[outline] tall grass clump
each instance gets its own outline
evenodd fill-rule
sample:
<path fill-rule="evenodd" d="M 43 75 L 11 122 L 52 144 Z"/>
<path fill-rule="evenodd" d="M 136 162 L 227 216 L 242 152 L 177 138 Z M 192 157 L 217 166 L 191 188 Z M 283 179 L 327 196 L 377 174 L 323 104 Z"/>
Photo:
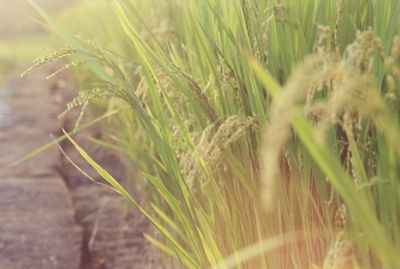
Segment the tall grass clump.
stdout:
<path fill-rule="evenodd" d="M 141 207 L 114 178 L 100 167 L 75 143 L 78 150 L 108 182 L 142 211 L 158 229 L 160 236 L 147 238 L 185 268 L 400 268 L 400 205 L 399 180 L 400 140 L 399 111 L 400 46 L 399 25 L 400 3 L 396 0 L 325 0 L 292 1 L 288 0 L 191 0 L 116 0 L 109 5 L 112 10 L 102 15 L 120 28 L 110 29 L 97 42 L 73 38 L 38 8 L 49 25 L 74 52 L 74 56 L 86 64 L 83 86 L 97 89 L 83 92 L 85 102 L 74 102 L 85 105 L 92 99 L 106 100 L 109 109 L 120 110 L 106 128 L 110 138 L 139 167 L 148 186 L 149 205 Z"/>

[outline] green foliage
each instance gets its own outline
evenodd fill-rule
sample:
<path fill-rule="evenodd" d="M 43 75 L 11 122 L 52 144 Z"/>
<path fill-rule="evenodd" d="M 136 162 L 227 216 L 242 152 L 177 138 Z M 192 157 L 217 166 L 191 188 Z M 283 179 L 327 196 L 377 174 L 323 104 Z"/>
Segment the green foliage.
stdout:
<path fill-rule="evenodd" d="M 168 0 L 115 0 L 98 10 L 105 22 L 112 26 L 103 32 L 90 28 L 98 42 L 73 38 L 42 11 L 37 8 L 49 25 L 87 66 L 83 83 L 94 84 L 107 98 L 109 109 L 119 108 L 120 112 L 109 124 L 109 136 L 140 168 L 148 184 L 150 204 L 143 208 L 106 172 L 75 143 L 76 148 L 113 187 L 132 202 L 157 228 L 162 236 L 148 239 L 187 268 L 364 268 L 400 268 L 400 203 L 399 190 L 400 129 L 398 117 L 400 41 L 398 29 L 400 4 L 397 0 L 323 1 L 257 0 L 194 0 L 190 1 Z M 86 16 L 79 25 L 95 25 Z"/>

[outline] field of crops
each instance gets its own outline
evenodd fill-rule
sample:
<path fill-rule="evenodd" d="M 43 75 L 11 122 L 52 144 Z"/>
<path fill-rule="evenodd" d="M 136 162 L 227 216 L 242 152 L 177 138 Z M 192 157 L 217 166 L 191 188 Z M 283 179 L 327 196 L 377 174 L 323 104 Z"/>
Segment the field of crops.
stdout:
<path fill-rule="evenodd" d="M 54 52 L 38 59 L 25 75 L 56 59 L 64 59 L 66 65 L 56 72 L 72 71 L 81 91 L 67 107 L 66 113 L 78 107 L 82 111 L 76 122 L 77 129 L 93 119 L 92 108 L 109 116 L 103 121 L 104 139 L 97 142 L 118 152 L 129 159 L 130 165 L 136 167 L 146 185 L 146 200 L 140 203 L 113 176 L 96 163 L 96 156 L 89 156 L 70 135 L 66 136 L 82 156 L 110 186 L 127 199 L 154 225 L 159 234 L 145 237 L 168 257 L 165 268 L 302 268 L 323 269 L 356 268 L 363 269 L 400 269 L 400 124 L 399 120 L 400 96 L 400 0 L 388 0 L 126 0 L 83 2 L 55 18 L 37 4 L 31 3 L 61 45 Z"/>

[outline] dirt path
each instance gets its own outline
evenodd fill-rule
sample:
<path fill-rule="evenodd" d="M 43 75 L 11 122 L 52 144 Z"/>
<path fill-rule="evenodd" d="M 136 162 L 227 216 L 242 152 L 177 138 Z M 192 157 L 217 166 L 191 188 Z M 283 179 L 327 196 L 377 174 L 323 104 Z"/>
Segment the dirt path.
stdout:
<path fill-rule="evenodd" d="M 159 252 L 145 240 L 144 233 L 154 234 L 149 222 L 118 194 L 94 184 L 86 179 L 66 160 L 56 146 L 39 156 L 18 166 L 0 171 L 0 269 L 60 269 L 155 269 L 162 268 Z M 61 128 L 71 129 L 75 122 L 76 114 L 72 113 L 63 120 L 57 120 L 57 115 L 65 108 L 65 104 L 73 94 L 73 83 L 67 74 L 49 81 L 44 78 L 58 67 L 53 65 L 31 75 L 24 79 L 15 79 L 0 89 L 0 169 L 52 140 L 49 134 L 57 135 Z M 75 137 L 80 145 L 123 184 L 127 186 L 127 172 L 123 163 L 118 156 L 109 150 L 98 146 L 86 139 L 89 136 L 100 138 L 103 134 L 97 125 L 86 130 Z M 97 180 L 101 180 L 82 159 L 68 142 L 64 141 L 61 145 L 70 158 Z M 130 189 L 139 201 L 144 197 L 141 185 L 130 181 Z"/>
<path fill-rule="evenodd" d="M 67 186 L 55 168 L 59 159 L 58 149 L 52 149 L 41 156 L 16 167 L 0 170 L 0 268 L 9 269 L 23 269 L 27 268 L 36 269 L 68 269 L 79 268 L 81 263 L 81 256 L 82 228 L 75 223 L 75 210 Z M 50 91 L 53 81 L 43 81 L 43 74 L 37 74 L 25 79 L 17 79 L 8 83 L 2 90 L 2 106 L 0 120 L 0 169 L 8 164 L 49 141 L 49 134 L 60 129 L 60 124 L 55 120 L 60 108 Z M 4 104 L 10 105 L 5 109 Z"/>
<path fill-rule="evenodd" d="M 144 233 L 154 235 L 154 231 L 149 223 L 134 207 L 118 194 L 106 188 L 101 187 L 85 179 L 69 162 L 65 161 L 63 166 L 64 171 L 63 175 L 71 192 L 76 209 L 78 222 L 85 228 L 83 262 L 88 269 L 162 269 L 158 250 L 145 240 Z M 135 198 L 143 199 L 143 192 L 135 181 L 130 183 L 134 185 L 128 186 L 126 169 L 121 161 L 113 152 L 92 143 L 84 138 L 89 135 L 98 137 L 102 134 L 94 128 L 82 133 L 76 137 L 77 142 L 108 171 L 132 192 Z M 101 182 L 102 180 L 67 142 L 62 145 L 69 157 L 97 181 Z"/>

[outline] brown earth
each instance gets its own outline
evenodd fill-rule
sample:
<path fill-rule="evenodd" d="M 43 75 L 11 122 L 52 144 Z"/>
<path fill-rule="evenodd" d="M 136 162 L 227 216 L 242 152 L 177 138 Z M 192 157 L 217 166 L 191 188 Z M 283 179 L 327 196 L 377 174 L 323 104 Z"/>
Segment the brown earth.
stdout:
<path fill-rule="evenodd" d="M 131 269 L 162 268 L 159 253 L 144 238 L 143 233 L 154 233 L 148 221 L 141 216 L 135 209 L 116 193 L 92 183 L 83 177 L 65 158 L 58 149 L 54 147 L 37 157 L 18 166 L 0 170 L 0 268 L 15 269 L 24 268 L 75 269 Z M 65 119 L 58 121 L 57 116 L 63 109 L 73 90 L 73 82 L 65 75 L 54 80 L 44 80 L 57 66 L 53 65 L 25 79 L 17 79 L 8 83 L 4 89 L 0 89 L 0 103 L 9 103 L 9 109 L 0 109 L 0 169 L 51 140 L 50 134 L 58 135 L 62 126 L 67 129 L 74 125 L 76 113 L 72 113 Z M 86 139 L 89 136 L 102 137 L 101 127 L 95 126 L 74 137 L 88 153 L 126 186 L 127 172 L 121 158 L 109 150 L 98 146 Z M 62 146 L 67 154 L 81 167 L 97 180 L 101 180 L 72 147 L 68 142 L 64 141 Z M 131 180 L 130 189 L 140 202 L 143 198 L 143 186 Z"/>
<path fill-rule="evenodd" d="M 57 164 L 60 155 L 56 149 L 52 149 L 44 154 L 19 166 L 0 170 L 0 268 L 9 269 L 42 268 L 66 269 L 79 268 L 81 263 L 82 233 L 82 228 L 76 224 L 74 207 L 67 187 L 62 178 L 54 168 Z M 49 91 L 49 82 L 44 82 L 40 75 L 35 75 L 27 79 L 17 79 L 9 83 L 2 91 L 8 91 L 8 98 L 3 95 L 3 103 L 9 104 L 9 114 L 0 116 L 1 120 L 0 135 L 0 169 L 8 164 L 49 141 L 48 135 L 61 127 L 60 123 L 54 120 L 59 112 L 59 106 L 54 100 Z"/>

